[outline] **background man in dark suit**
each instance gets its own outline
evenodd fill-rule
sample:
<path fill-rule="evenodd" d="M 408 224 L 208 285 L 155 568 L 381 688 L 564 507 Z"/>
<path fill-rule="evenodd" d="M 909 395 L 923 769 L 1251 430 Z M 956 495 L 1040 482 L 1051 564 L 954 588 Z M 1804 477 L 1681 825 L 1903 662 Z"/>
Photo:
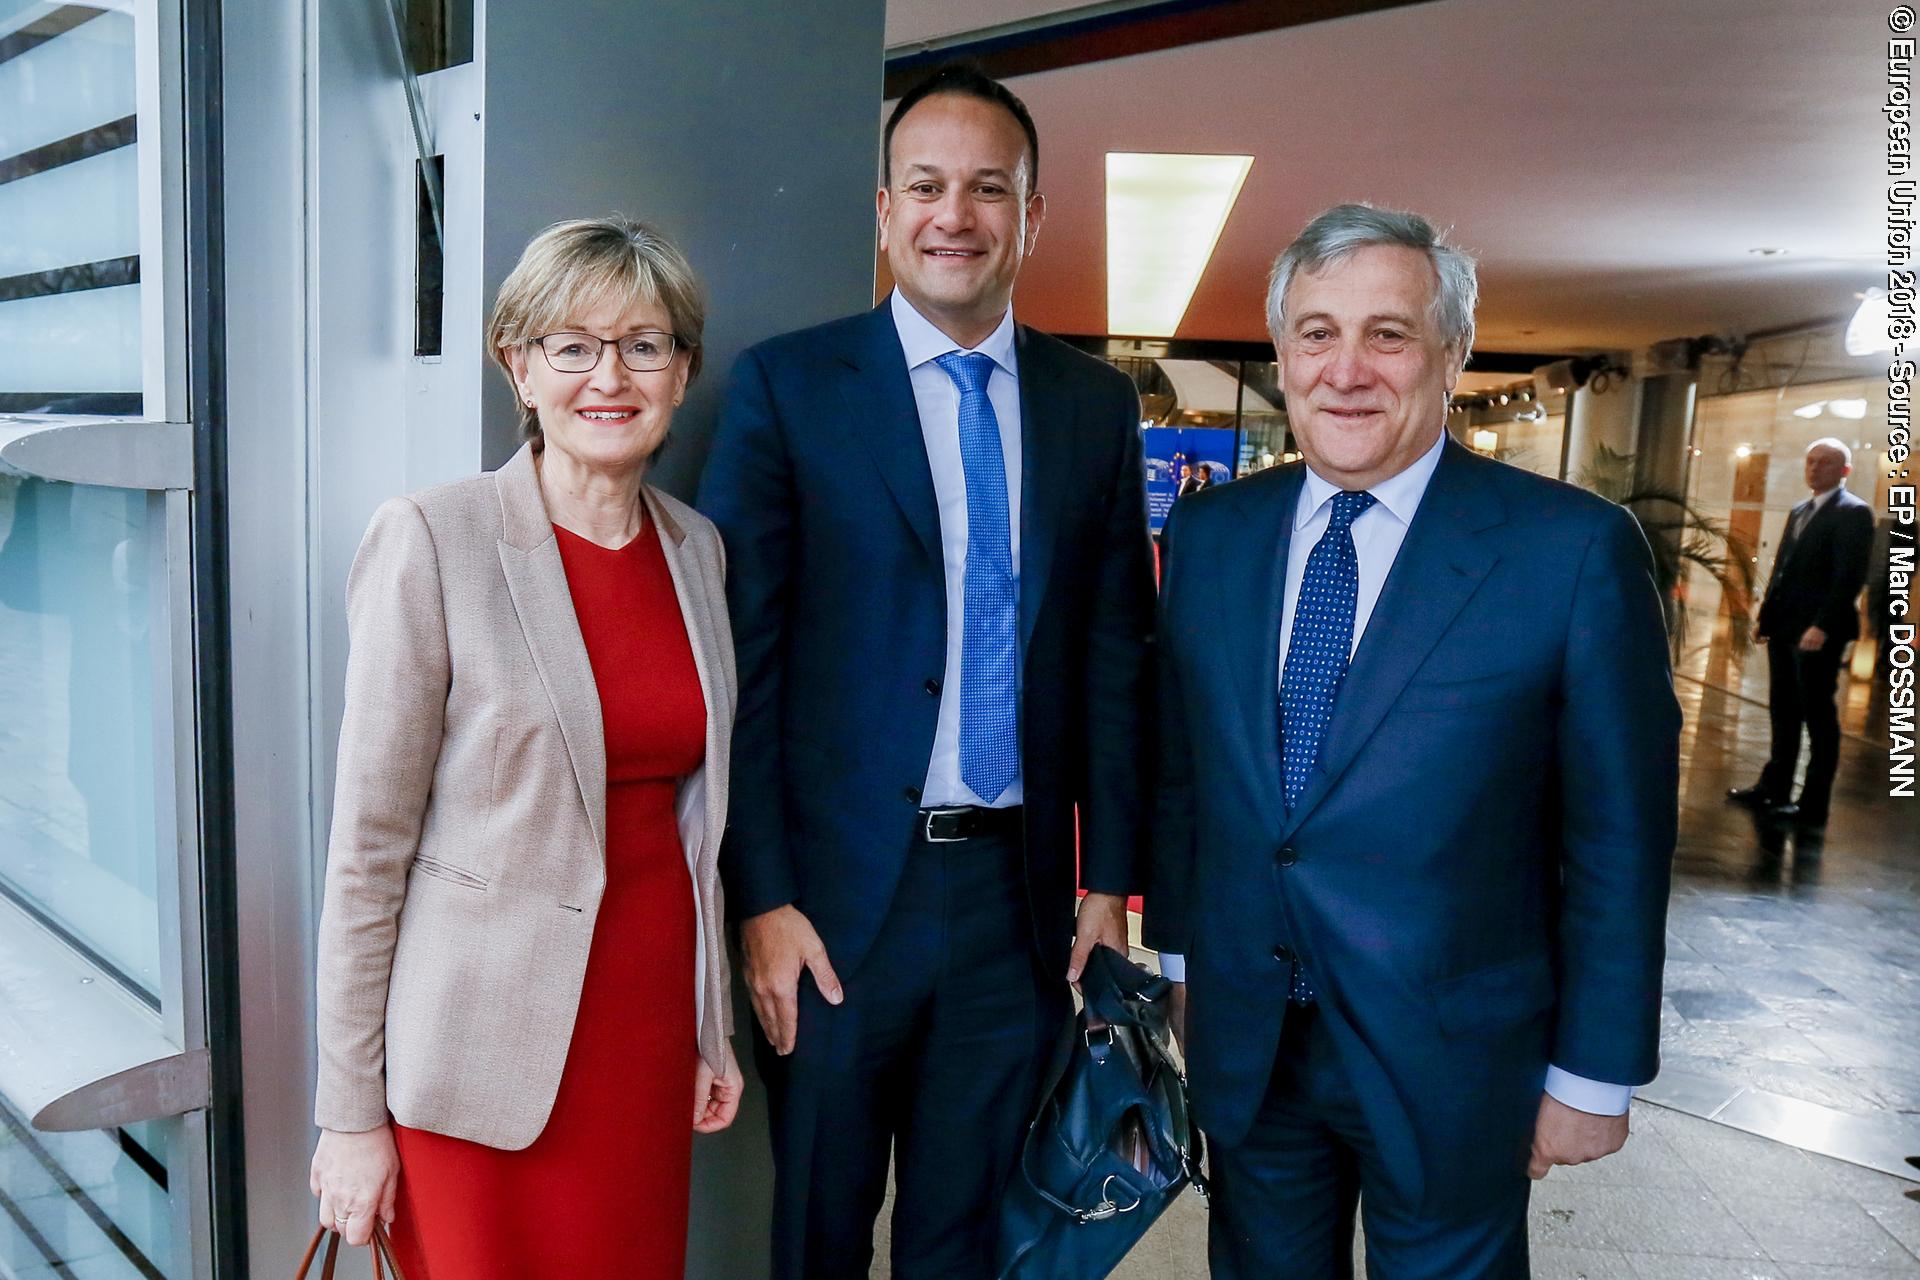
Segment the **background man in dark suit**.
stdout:
<path fill-rule="evenodd" d="M 1851 470 L 1851 451 L 1842 441 L 1830 437 L 1812 442 L 1804 456 L 1805 480 L 1813 494 L 1790 513 L 1759 612 L 1756 638 L 1767 644 L 1772 732 L 1771 755 L 1756 785 L 1729 791 L 1729 799 L 1763 809 L 1771 816 L 1811 827 L 1826 824 L 1840 738 L 1835 695 L 1842 652 L 1859 633 L 1857 601 L 1868 575 L 1874 535 L 1871 506 L 1845 489 L 1844 480 Z M 1797 804 L 1790 799 L 1804 725 L 1810 744 L 1808 767 Z"/>
<path fill-rule="evenodd" d="M 1096 941 L 1126 949 L 1125 905 L 1142 853 L 1150 751 L 1143 739 L 1153 602 L 1137 395 L 1123 373 L 1013 321 L 1010 295 L 1043 216 L 1033 122 L 1015 96 L 982 75 L 953 70 L 904 96 L 886 127 L 886 177 L 876 205 L 895 292 L 873 312 L 768 341 L 738 363 L 699 502 L 724 533 L 740 683 L 733 810 L 721 868 L 742 938 L 770 1092 L 777 1173 L 774 1250 L 777 1276 L 866 1276 L 891 1150 L 897 1164 L 892 1273 L 907 1280 L 988 1275 L 997 1193 L 1017 1154 L 1045 1055 L 1070 1007 L 1068 985 Z M 1076 808 L 1085 899 L 1074 917 Z"/>
<path fill-rule="evenodd" d="M 1162 757 L 1145 939 L 1191 992 L 1186 1044 L 1195 1116 L 1210 1138 L 1214 1189 L 1209 1258 L 1219 1280 L 1348 1277 L 1356 1197 L 1364 1212 L 1370 1274 L 1392 1280 L 1526 1277 L 1528 1174 L 1609 1154 L 1625 1142 L 1630 1089 L 1655 1075 L 1665 908 L 1676 825 L 1678 713 L 1646 541 L 1627 512 L 1592 495 L 1477 456 L 1446 437 L 1447 400 L 1472 343 L 1475 266 L 1419 216 L 1348 205 L 1321 214 L 1277 261 L 1267 304 L 1291 426 L 1305 459 L 1201 494 L 1174 508 L 1159 633 Z"/>

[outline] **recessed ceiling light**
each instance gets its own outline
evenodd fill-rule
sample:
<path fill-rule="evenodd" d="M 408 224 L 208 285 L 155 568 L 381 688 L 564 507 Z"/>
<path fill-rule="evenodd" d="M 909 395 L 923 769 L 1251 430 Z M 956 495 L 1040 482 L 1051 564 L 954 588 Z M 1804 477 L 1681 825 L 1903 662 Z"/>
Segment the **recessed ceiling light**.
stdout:
<path fill-rule="evenodd" d="M 1751 456 L 1753 451 L 1750 445 L 1742 443 L 1734 451 L 1735 457 L 1743 460 Z"/>
<path fill-rule="evenodd" d="M 1867 411 L 1867 401 L 1863 398 L 1834 399 L 1827 402 L 1827 409 L 1837 417 L 1853 420 L 1864 419 Z"/>
<path fill-rule="evenodd" d="M 1812 419 L 1821 416 L 1825 410 L 1826 402 L 1820 401 L 1798 407 L 1792 411 L 1794 416 L 1804 419 Z"/>
<path fill-rule="evenodd" d="M 1253 162 L 1252 156 L 1127 153 L 1107 154 L 1108 334 L 1169 337 L 1175 334 Z"/>
<path fill-rule="evenodd" d="M 1890 315 L 1887 297 L 1883 290 L 1876 288 L 1867 290 L 1846 329 L 1844 340 L 1845 349 L 1849 355 L 1857 357 L 1893 351 L 1894 343 L 1888 332 Z"/>
<path fill-rule="evenodd" d="M 1752 247 L 1747 251 L 1752 255 L 1764 257 L 1783 256 L 1790 252 L 1786 248 L 1770 246 Z"/>

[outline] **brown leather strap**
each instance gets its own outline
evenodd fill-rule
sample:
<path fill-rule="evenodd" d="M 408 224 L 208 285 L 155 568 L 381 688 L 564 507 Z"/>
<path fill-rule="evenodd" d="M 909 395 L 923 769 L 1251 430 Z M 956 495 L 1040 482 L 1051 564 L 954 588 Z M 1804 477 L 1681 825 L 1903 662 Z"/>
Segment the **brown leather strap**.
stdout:
<path fill-rule="evenodd" d="M 328 1242 L 322 1262 L 320 1280 L 334 1280 L 339 1252 L 343 1237 L 325 1226 L 317 1228 L 302 1256 L 294 1274 L 294 1280 L 305 1280 L 318 1252 L 323 1238 Z M 370 1246 L 373 1254 L 373 1274 L 376 1280 L 385 1280 L 389 1272 L 393 1280 L 405 1280 L 404 1274 L 393 1253 L 391 1242 L 383 1226 L 376 1221 Z"/>
<path fill-rule="evenodd" d="M 318 1227 L 315 1232 L 299 1262 L 294 1273 L 294 1280 L 303 1280 L 307 1275 L 319 1248 L 320 1243 L 326 1232 L 325 1227 Z"/>

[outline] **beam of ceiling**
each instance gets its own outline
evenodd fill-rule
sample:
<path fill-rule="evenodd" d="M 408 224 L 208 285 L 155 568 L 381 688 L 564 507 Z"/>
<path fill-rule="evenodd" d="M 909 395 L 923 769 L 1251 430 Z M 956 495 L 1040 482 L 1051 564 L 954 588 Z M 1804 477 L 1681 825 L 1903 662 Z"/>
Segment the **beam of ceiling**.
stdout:
<path fill-rule="evenodd" d="M 933 68 L 954 61 L 970 61 L 989 75 L 1002 79 L 1431 2 L 1435 0 L 1117 0 L 1012 19 L 986 28 L 890 46 L 885 67 L 885 97 L 898 98 Z"/>

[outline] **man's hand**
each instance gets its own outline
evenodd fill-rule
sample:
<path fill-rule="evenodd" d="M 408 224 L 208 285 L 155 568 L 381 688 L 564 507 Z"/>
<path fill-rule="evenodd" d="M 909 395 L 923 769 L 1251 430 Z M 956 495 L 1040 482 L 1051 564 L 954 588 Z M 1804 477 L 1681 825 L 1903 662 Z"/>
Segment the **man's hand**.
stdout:
<path fill-rule="evenodd" d="M 1582 1164 L 1614 1153 L 1624 1145 L 1629 1133 L 1629 1117 L 1625 1114 L 1614 1116 L 1597 1115 L 1575 1109 L 1544 1093 L 1537 1118 L 1528 1173 L 1535 1180 L 1544 1178 L 1553 1166 Z"/>
<path fill-rule="evenodd" d="M 1103 943 L 1126 957 L 1129 951 L 1125 896 L 1090 892 L 1081 899 L 1076 919 L 1075 937 L 1066 978 L 1070 982 L 1077 982 L 1094 947 Z"/>
<path fill-rule="evenodd" d="M 829 961 L 824 945 L 809 920 L 790 903 L 744 921 L 741 930 L 745 975 L 755 1013 L 777 1054 L 791 1054 L 797 1035 L 798 984 L 802 969 L 810 970 L 817 987 L 828 1002 L 837 1006 L 843 999 L 842 987 Z"/>
<path fill-rule="evenodd" d="M 1187 1048 L 1187 988 L 1185 982 L 1174 982 L 1172 986 L 1169 1004 L 1169 1024 L 1177 1046 L 1184 1056 Z"/>
<path fill-rule="evenodd" d="M 1827 634 L 1819 626 L 1810 626 L 1803 633 L 1798 643 L 1798 648 L 1802 651 L 1817 652 L 1824 648 L 1827 642 Z"/>

